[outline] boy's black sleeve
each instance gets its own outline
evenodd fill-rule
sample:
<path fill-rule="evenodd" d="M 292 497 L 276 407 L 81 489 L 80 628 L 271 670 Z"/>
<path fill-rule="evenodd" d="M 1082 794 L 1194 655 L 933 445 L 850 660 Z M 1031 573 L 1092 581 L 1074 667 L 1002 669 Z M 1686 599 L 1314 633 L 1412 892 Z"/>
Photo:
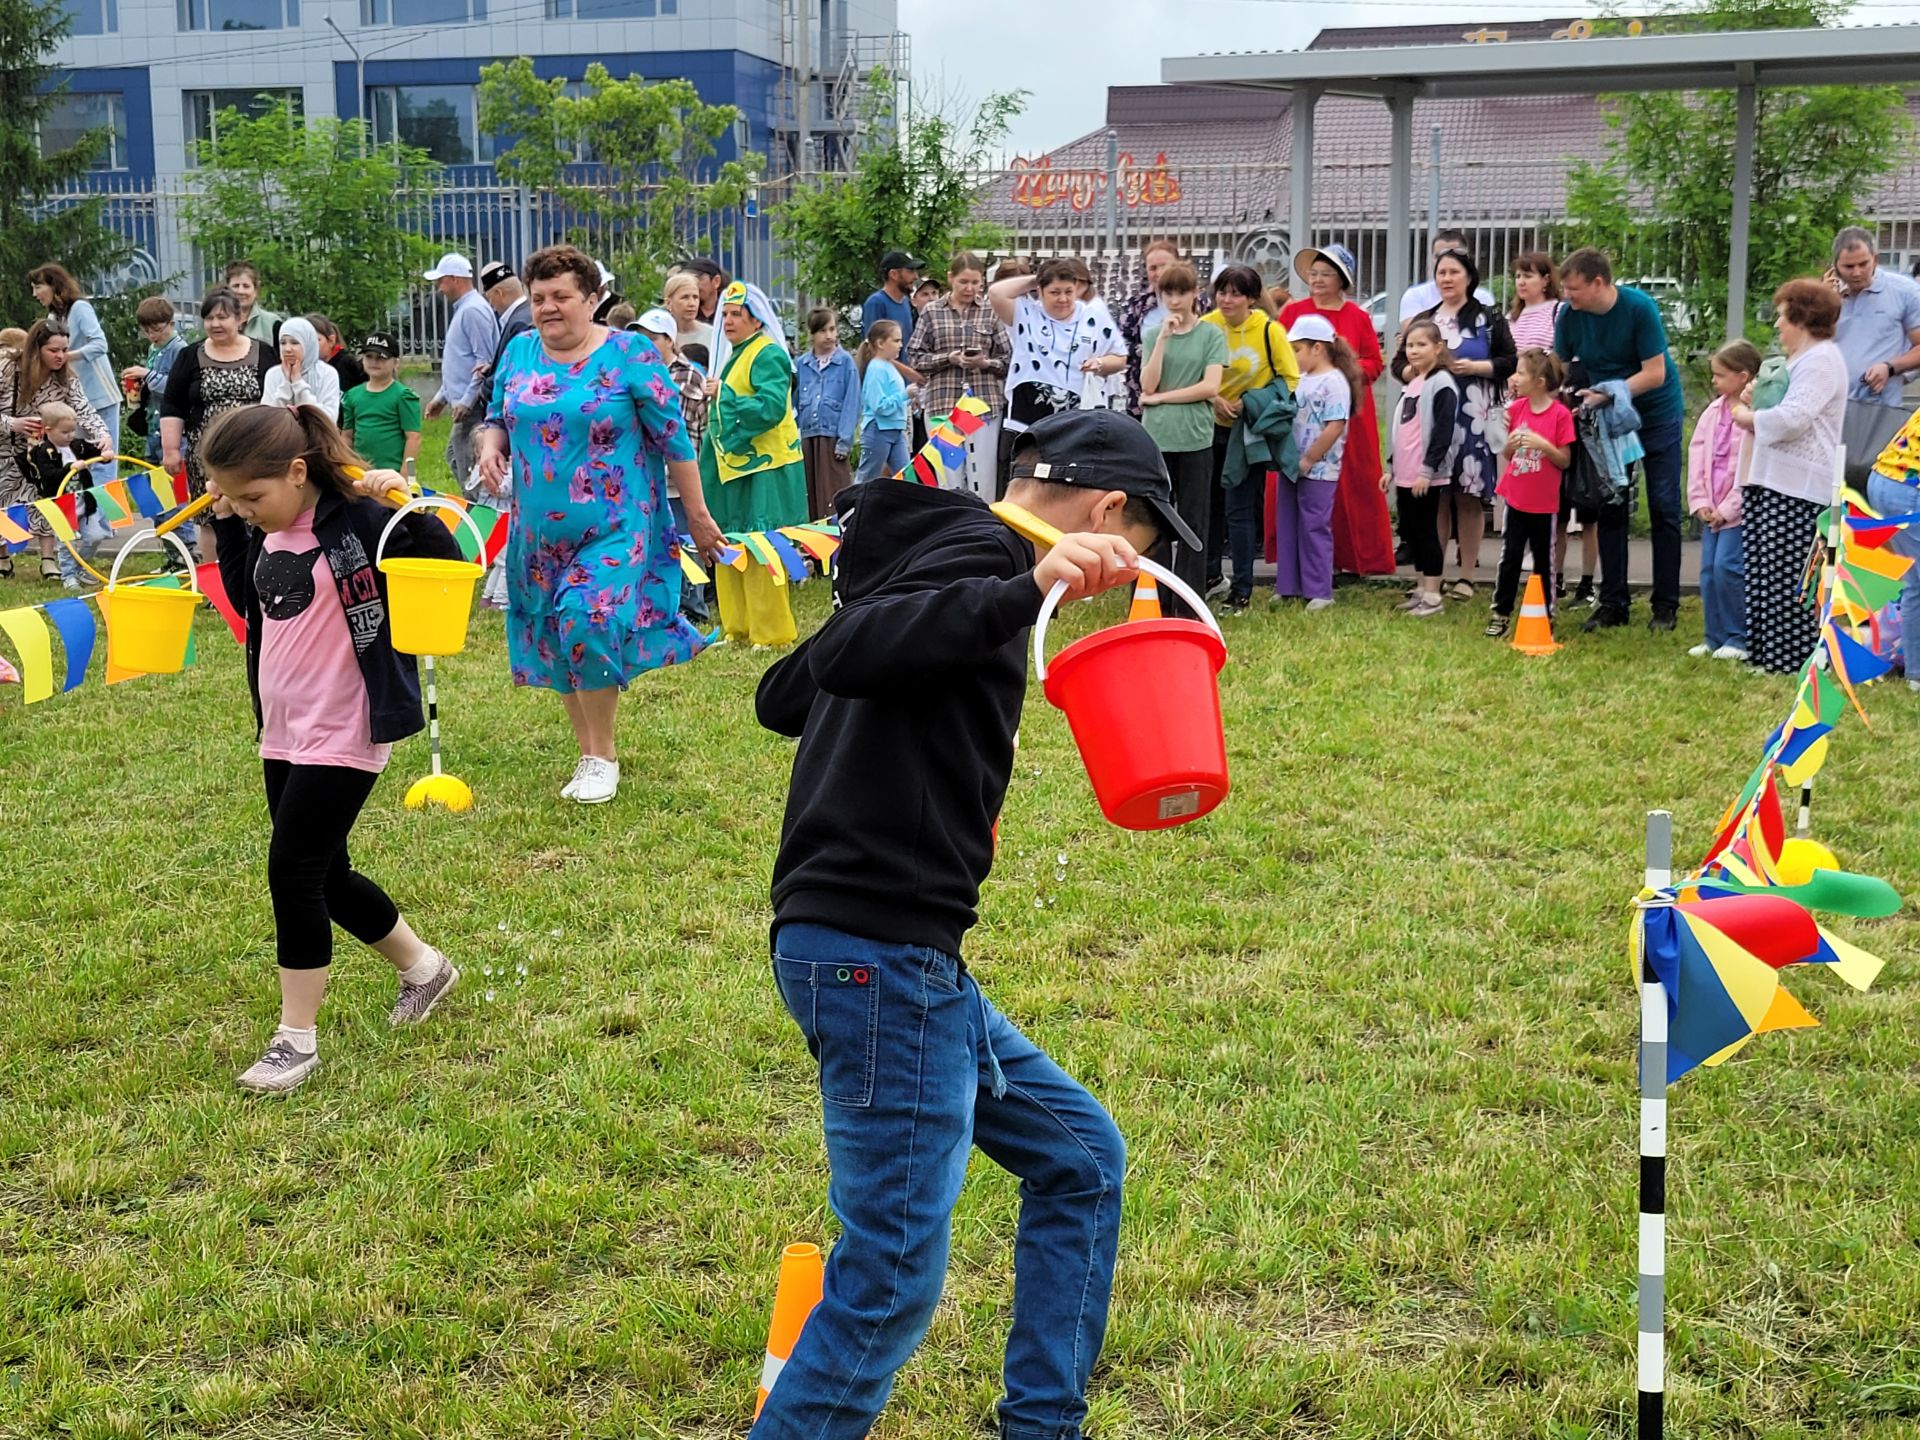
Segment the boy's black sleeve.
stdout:
<path fill-rule="evenodd" d="M 817 636 L 810 636 L 764 671 L 756 691 L 756 717 L 764 729 L 795 739 L 802 734 L 819 689 L 811 670 L 811 648 Z"/>
<path fill-rule="evenodd" d="M 836 612 L 810 640 L 810 672 L 820 690 L 848 699 L 895 698 L 916 678 L 941 671 L 984 664 L 1012 638 L 1036 622 L 1043 598 L 1032 579 L 1023 542 L 1005 530 L 969 535 L 910 575 Z"/>

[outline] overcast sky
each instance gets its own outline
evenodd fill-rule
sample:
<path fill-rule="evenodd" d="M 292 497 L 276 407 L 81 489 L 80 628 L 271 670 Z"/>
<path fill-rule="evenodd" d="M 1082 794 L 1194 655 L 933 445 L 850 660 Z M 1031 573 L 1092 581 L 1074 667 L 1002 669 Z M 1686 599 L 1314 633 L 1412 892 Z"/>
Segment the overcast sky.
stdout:
<path fill-rule="evenodd" d="M 1321 28 L 1461 21 L 1463 29 L 1513 19 L 1568 18 L 1599 13 L 1600 5 L 1513 0 L 1406 5 L 1377 0 L 1318 3 L 1314 0 L 978 0 L 899 0 L 900 27 L 911 37 L 914 77 L 922 92 L 963 96 L 970 102 L 995 89 L 1026 89 L 1032 93 L 1011 137 L 1014 154 L 1037 155 L 1098 128 L 1104 121 L 1107 85 L 1159 83 L 1161 58 L 1219 52 L 1304 48 Z M 1920 20 L 1920 5 L 1875 0 L 1854 11 L 1859 22 L 1900 23 Z"/>

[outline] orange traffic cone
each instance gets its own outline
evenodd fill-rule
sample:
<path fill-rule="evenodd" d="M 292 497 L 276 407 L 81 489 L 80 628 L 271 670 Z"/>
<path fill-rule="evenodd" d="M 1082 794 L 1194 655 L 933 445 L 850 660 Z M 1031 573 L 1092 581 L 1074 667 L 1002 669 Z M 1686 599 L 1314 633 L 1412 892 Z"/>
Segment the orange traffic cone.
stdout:
<path fill-rule="evenodd" d="M 1519 621 L 1512 644 L 1514 649 L 1522 654 L 1541 656 L 1555 653 L 1560 647 L 1554 639 L 1541 576 L 1536 572 L 1530 576 L 1521 607 Z"/>
<path fill-rule="evenodd" d="M 783 1250 L 770 1329 L 754 1412 L 757 1419 L 797 1340 L 808 1316 L 821 1299 L 823 1290 L 823 1262 L 820 1249 L 816 1244 L 801 1243 L 788 1246 Z"/>
<path fill-rule="evenodd" d="M 1128 617 L 1128 621 L 1163 618 L 1163 614 L 1157 584 L 1153 576 L 1143 571 L 1136 582 Z"/>

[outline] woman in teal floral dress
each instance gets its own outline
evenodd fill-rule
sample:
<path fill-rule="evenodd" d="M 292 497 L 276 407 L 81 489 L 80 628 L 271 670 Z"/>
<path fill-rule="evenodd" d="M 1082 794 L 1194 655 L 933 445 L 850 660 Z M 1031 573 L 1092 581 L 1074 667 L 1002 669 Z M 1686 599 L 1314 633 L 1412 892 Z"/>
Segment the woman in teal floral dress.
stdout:
<path fill-rule="evenodd" d="M 559 691 L 579 743 L 580 761 L 562 796 L 589 804 L 613 799 L 619 781 L 613 724 L 619 691 L 645 671 L 693 658 L 705 643 L 680 613 L 680 549 L 665 491 L 670 469 L 697 545 L 709 559 L 721 549 L 721 536 L 704 503 L 695 456 L 682 422 L 677 389 L 646 337 L 606 329 L 591 320 L 599 273 L 591 260 L 571 246 L 554 246 L 530 256 L 526 270 L 535 327 L 508 345 L 497 372 L 479 454 L 482 477 L 496 494 L 511 492 L 512 518 L 507 554 L 509 655 L 514 683 Z"/>

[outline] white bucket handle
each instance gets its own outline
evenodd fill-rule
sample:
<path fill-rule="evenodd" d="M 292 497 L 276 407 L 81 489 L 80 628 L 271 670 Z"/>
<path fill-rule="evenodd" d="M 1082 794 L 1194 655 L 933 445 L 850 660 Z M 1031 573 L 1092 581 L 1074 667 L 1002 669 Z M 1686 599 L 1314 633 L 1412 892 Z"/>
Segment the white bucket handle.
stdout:
<path fill-rule="evenodd" d="M 179 553 L 185 564 L 186 593 L 202 596 L 197 586 L 197 577 L 192 555 L 176 534 L 170 531 L 163 535 L 152 527 L 135 533 L 122 545 L 109 571 L 107 589 L 110 593 L 116 588 L 123 563 L 141 541 L 151 537 L 173 546 Z M 154 577 L 140 577 L 145 581 Z M 131 580 L 129 585 L 141 582 Z"/>
<path fill-rule="evenodd" d="M 420 509 L 433 508 L 449 509 L 457 513 L 475 538 L 477 561 L 484 569 L 486 542 L 464 507 L 438 494 L 425 494 L 413 498 L 395 511 L 383 530 L 377 544 L 374 560 L 376 567 L 384 557 L 384 548 L 393 530 L 406 515 Z"/>
<path fill-rule="evenodd" d="M 1194 611 L 1224 641 L 1224 636 L 1217 621 L 1200 597 L 1180 578 L 1162 565 L 1143 556 L 1139 560 L 1139 569 L 1168 587 Z M 1033 652 L 1037 678 L 1044 685 L 1047 673 L 1044 648 L 1046 631 L 1067 589 L 1067 582 L 1063 580 L 1055 583 L 1045 600 L 1034 628 Z"/>

